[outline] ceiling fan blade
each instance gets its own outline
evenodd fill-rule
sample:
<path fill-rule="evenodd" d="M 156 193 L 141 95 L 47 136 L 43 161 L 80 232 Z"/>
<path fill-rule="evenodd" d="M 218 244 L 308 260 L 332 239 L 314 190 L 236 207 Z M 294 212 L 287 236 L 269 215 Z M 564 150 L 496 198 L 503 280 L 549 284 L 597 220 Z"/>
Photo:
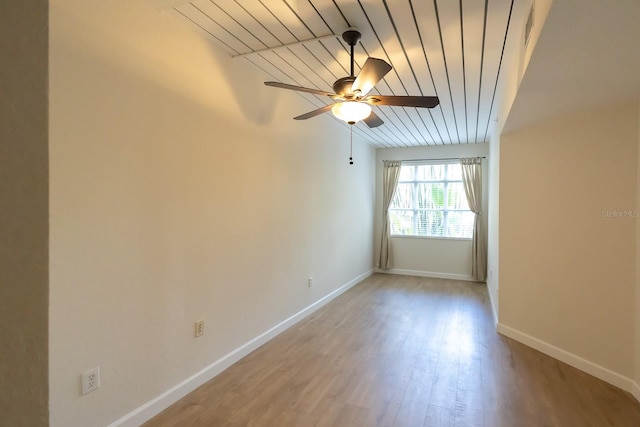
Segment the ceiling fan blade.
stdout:
<path fill-rule="evenodd" d="M 287 84 L 278 82 L 268 81 L 263 83 L 268 86 L 285 89 L 304 92 L 319 95 L 331 97 L 337 97 L 337 95 L 333 93 L 319 90 L 315 89 L 292 85 Z"/>
<path fill-rule="evenodd" d="M 352 91 L 360 90 L 360 96 L 364 96 L 393 68 L 383 60 L 369 57 L 364 64 L 352 86 Z"/>
<path fill-rule="evenodd" d="M 370 128 L 374 128 L 379 126 L 383 124 L 384 123 L 382 119 L 381 119 L 372 111 L 368 117 L 364 119 L 363 120 L 366 125 Z"/>
<path fill-rule="evenodd" d="M 293 118 L 296 120 L 303 120 L 311 118 L 321 114 L 325 112 L 330 111 L 334 104 L 330 104 L 325 106 L 309 112 Z"/>
<path fill-rule="evenodd" d="M 439 99 L 435 96 L 396 96 L 372 95 L 367 97 L 364 101 L 370 104 L 375 105 L 403 106 L 410 107 L 433 108 L 439 104 Z"/>

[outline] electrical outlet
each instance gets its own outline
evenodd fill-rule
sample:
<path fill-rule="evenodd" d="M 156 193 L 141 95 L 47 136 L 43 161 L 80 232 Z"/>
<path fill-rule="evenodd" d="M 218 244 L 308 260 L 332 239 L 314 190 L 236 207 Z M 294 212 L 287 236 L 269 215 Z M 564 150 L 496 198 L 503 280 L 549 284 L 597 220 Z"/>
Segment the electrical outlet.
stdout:
<path fill-rule="evenodd" d="M 81 378 L 82 380 L 82 394 L 85 395 L 99 388 L 100 386 L 100 369 L 101 368 L 97 367 L 83 373 Z"/>
<path fill-rule="evenodd" d="M 205 323 L 204 325 L 204 320 L 200 320 L 195 323 L 195 337 L 199 337 L 203 335 L 204 333 Z"/>
<path fill-rule="evenodd" d="M 313 279 L 312 276 L 309 276 L 308 279 L 308 287 L 311 287 L 313 283 Z"/>

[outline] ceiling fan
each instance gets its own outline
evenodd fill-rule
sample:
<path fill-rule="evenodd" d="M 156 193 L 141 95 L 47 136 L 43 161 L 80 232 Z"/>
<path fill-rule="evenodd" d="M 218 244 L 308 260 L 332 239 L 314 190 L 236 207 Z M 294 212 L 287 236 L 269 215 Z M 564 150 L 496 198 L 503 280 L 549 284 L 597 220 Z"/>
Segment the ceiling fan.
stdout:
<path fill-rule="evenodd" d="M 401 96 L 367 95 L 375 86 L 393 67 L 381 59 L 368 57 L 358 75 L 354 77 L 354 47 L 361 38 L 361 34 L 357 29 L 349 28 L 342 35 L 343 40 L 350 46 L 350 76 L 338 79 L 333 85 L 334 93 L 320 90 L 271 81 L 263 83 L 269 86 L 314 94 L 329 97 L 336 102 L 293 118 L 297 120 L 305 120 L 331 110 L 335 116 L 351 125 L 363 120 L 370 129 L 379 126 L 384 123 L 372 110 L 371 105 L 399 106 L 428 108 L 432 108 L 440 104 L 437 96 Z"/>

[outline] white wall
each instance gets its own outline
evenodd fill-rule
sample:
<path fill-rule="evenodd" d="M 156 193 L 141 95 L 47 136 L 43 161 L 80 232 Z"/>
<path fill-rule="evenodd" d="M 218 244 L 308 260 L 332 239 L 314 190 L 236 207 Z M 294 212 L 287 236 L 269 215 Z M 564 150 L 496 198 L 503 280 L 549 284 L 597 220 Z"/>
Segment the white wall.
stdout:
<path fill-rule="evenodd" d="M 604 106 L 598 109 L 566 114 L 502 135 L 500 142 L 500 177 L 499 256 L 500 278 L 500 331 L 627 389 L 633 374 L 633 350 L 635 311 L 634 298 L 636 259 L 636 220 L 619 213 L 635 209 L 637 192 L 638 103 L 634 101 Z"/>
<path fill-rule="evenodd" d="M 406 274 L 467 280 L 472 280 L 471 271 L 471 240 L 397 237 L 391 237 L 391 248 L 392 266 L 387 272 L 399 274 Z M 487 144 L 453 144 L 444 146 L 402 148 L 392 149 L 378 149 L 376 164 L 376 188 L 375 253 L 374 263 L 378 263 L 380 246 L 382 219 L 382 160 L 399 160 L 432 159 L 486 156 L 489 148 Z M 486 221 L 488 185 L 487 176 L 488 159 L 484 159 L 483 164 L 483 209 L 486 231 Z"/>
<path fill-rule="evenodd" d="M 627 216 L 617 220 L 603 217 L 602 210 L 632 211 L 637 204 L 638 98 L 638 54 L 631 45 L 637 38 L 638 5 L 634 2 L 605 3 L 594 1 L 553 1 L 523 79 L 507 84 L 506 94 L 518 93 L 511 108 L 504 102 L 500 111 L 509 111 L 508 121 L 499 115 L 503 136 L 492 140 L 492 148 L 500 147 L 499 194 L 499 207 L 499 255 L 490 255 L 489 263 L 499 272 L 499 280 L 489 281 L 490 292 L 495 286 L 499 297 L 499 331 L 627 390 L 634 390 L 633 364 L 640 366 L 638 324 L 640 301 L 636 303 L 638 264 L 635 220 Z M 640 398 L 640 389 L 635 385 L 636 396 Z"/>
<path fill-rule="evenodd" d="M 487 285 L 494 316 L 494 321 L 497 323 L 499 319 L 499 279 L 500 275 L 499 262 L 499 236 L 500 198 L 500 135 L 495 134 L 491 136 L 489 154 L 490 160 L 488 170 L 488 208 L 487 243 L 488 247 L 487 256 Z"/>
<path fill-rule="evenodd" d="M 533 1 L 518 2 L 514 7 L 510 31 L 512 35 L 507 41 L 506 50 L 514 54 L 505 56 L 502 66 L 501 77 L 498 83 L 496 100 L 498 105 L 493 114 L 496 126 L 491 130 L 489 156 L 493 160 L 489 163 L 488 174 L 489 196 L 487 236 L 488 251 L 487 256 L 487 285 L 495 321 L 499 320 L 499 207 L 500 191 L 499 181 L 500 177 L 500 135 L 505 124 L 513 103 L 520 88 L 520 84 L 529 64 L 553 2 L 553 0 L 535 0 L 533 25 L 528 43 L 524 46 L 525 26 Z"/>
<path fill-rule="evenodd" d="M 140 407 L 286 319 L 344 285 L 367 275 L 372 270 L 375 151 L 355 140 L 355 166 L 348 166 L 348 128 L 327 115 L 299 123 L 290 118 L 312 107 L 295 94 L 262 86 L 263 76 L 246 62 L 229 59 L 170 17 L 149 8 L 145 2 L 67 1 L 52 2 L 50 26 L 50 393 L 51 427 L 104 426 Z M 80 395 L 80 373 L 96 366 L 102 367 L 102 388 L 85 396 Z M 194 321 L 206 321 L 206 335 L 193 338 Z M 307 275 L 314 275 L 313 287 L 307 287 Z"/>

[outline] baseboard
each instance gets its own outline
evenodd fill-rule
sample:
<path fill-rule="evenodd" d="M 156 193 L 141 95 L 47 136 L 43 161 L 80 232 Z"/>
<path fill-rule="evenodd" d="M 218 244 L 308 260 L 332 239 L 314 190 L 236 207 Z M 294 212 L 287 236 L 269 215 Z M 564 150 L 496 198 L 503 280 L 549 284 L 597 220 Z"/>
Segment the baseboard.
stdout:
<path fill-rule="evenodd" d="M 264 344 L 345 292 L 372 274 L 374 270 L 370 270 L 353 279 L 309 306 L 280 323 L 234 350 L 195 374 L 111 424 L 109 427 L 137 427 L 150 419 L 189 393 L 213 378 L 244 357 Z"/>
<path fill-rule="evenodd" d="M 502 324 L 498 323 L 497 331 L 501 334 L 506 336 L 576 368 L 632 394 L 638 399 L 640 395 L 640 390 L 633 380 L 560 348 L 509 327 Z"/>
<path fill-rule="evenodd" d="M 423 277 L 437 278 L 457 280 L 466 281 L 476 281 L 471 275 L 467 275 L 451 273 L 447 273 L 424 271 L 415 270 L 397 269 L 376 269 L 375 272 L 380 273 L 401 275 L 405 275 Z"/>

